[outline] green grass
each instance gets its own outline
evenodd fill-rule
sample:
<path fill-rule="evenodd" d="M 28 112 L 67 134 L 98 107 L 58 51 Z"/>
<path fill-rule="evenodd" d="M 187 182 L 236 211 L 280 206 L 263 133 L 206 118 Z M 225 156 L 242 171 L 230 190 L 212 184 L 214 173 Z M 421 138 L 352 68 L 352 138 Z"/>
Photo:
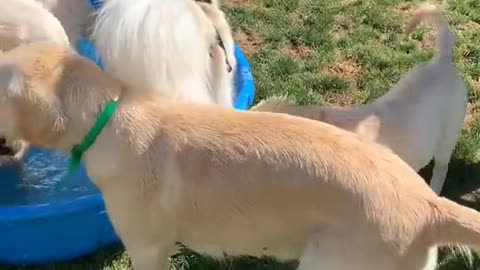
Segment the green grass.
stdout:
<path fill-rule="evenodd" d="M 429 29 L 421 28 L 409 37 L 403 35 L 403 26 L 410 13 L 421 1 L 407 0 L 224 0 L 227 14 L 233 27 L 237 41 L 248 55 L 254 71 L 257 90 L 256 102 L 273 94 L 291 94 L 302 104 L 332 104 L 343 105 L 367 102 L 383 94 L 409 69 L 420 62 L 428 60 L 433 54 L 431 48 L 433 35 Z M 441 3 L 458 37 L 456 52 L 456 61 L 458 69 L 469 85 L 471 107 L 469 111 L 469 120 L 459 140 L 449 172 L 445 194 L 456 201 L 480 209 L 480 201 L 476 191 L 480 185 L 480 128 L 480 117 L 476 114 L 480 101 L 475 91 L 480 85 L 480 0 L 449 0 Z M 237 258 L 219 262 L 187 252 L 174 257 L 171 265 L 177 270 L 229 269 L 272 270 L 294 269 L 295 263 L 281 264 L 271 259 Z M 85 270 L 130 269 L 130 262 L 121 247 L 114 247 L 70 262 L 28 267 L 0 266 L 0 270 L 20 269 Z M 447 250 L 443 254 L 439 270 L 463 270 L 480 269 L 480 260 L 468 263 L 460 256 Z M 425 176 L 429 176 L 429 167 L 421 173 Z"/>

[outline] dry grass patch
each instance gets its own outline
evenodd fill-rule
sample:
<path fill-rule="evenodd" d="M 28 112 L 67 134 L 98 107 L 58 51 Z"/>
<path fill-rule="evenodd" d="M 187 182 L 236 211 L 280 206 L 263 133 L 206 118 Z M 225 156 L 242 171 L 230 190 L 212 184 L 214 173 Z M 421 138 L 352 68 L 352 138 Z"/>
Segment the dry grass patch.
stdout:
<path fill-rule="evenodd" d="M 235 39 L 236 41 L 242 49 L 243 53 L 248 57 L 249 57 L 257 53 L 263 44 L 263 41 L 259 38 L 252 34 L 249 34 L 242 30 L 237 30 L 234 34 Z"/>

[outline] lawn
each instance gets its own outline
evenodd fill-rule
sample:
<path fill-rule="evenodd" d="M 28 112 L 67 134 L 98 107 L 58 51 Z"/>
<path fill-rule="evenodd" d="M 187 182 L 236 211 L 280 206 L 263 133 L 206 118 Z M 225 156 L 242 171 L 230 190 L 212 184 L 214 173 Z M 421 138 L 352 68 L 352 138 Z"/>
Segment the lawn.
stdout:
<path fill-rule="evenodd" d="M 248 56 L 253 69 L 257 90 L 256 102 L 273 94 L 290 94 L 303 104 L 326 104 L 345 105 L 368 102 L 384 93 L 408 70 L 415 65 L 432 57 L 435 35 L 427 28 L 421 28 L 410 36 L 403 35 L 403 25 L 420 1 L 398 0 L 224 0 L 225 10 L 232 25 L 236 40 Z M 470 94 L 470 104 L 463 131 L 452 160 L 444 195 L 461 203 L 480 210 L 480 169 L 477 165 L 480 159 L 480 118 L 476 113 L 480 103 L 477 92 L 480 86 L 480 0 L 450 0 L 435 2 L 443 7 L 458 38 L 455 56 L 457 67 L 469 86 Z M 252 270 L 293 269 L 296 263 L 281 264 L 270 259 L 237 258 L 219 262 L 186 252 L 172 259 L 173 267 L 178 270 L 248 269 Z M 64 263 L 28 267 L 0 266 L 0 270 L 21 269 L 90 270 L 131 269 L 128 257 L 121 247 L 112 247 L 87 257 Z M 449 251 L 444 250 L 439 269 L 446 270 L 463 269 L 480 269 L 480 259 L 469 262 Z M 421 175 L 430 176 L 429 167 Z"/>

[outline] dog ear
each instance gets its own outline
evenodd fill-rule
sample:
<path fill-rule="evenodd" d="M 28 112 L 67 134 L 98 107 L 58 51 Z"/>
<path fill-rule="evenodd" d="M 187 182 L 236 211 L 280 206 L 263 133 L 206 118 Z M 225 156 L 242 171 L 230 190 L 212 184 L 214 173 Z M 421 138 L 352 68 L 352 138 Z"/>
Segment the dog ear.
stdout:
<path fill-rule="evenodd" d="M 21 74 L 14 65 L 10 64 L 4 64 L 0 66 L 0 100 L 4 100 L 5 98 L 19 95 L 23 89 L 25 84 L 25 80 Z"/>

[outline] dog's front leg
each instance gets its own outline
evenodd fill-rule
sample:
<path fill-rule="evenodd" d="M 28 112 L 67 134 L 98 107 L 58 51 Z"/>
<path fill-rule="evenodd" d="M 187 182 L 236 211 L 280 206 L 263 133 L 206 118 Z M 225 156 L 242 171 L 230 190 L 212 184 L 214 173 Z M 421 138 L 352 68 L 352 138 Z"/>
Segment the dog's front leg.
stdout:
<path fill-rule="evenodd" d="M 127 248 L 127 252 L 131 258 L 132 266 L 133 270 L 167 270 L 170 268 L 169 257 L 175 254 L 176 250 L 174 245 L 159 245 L 155 246 L 147 246 L 132 248 Z"/>

